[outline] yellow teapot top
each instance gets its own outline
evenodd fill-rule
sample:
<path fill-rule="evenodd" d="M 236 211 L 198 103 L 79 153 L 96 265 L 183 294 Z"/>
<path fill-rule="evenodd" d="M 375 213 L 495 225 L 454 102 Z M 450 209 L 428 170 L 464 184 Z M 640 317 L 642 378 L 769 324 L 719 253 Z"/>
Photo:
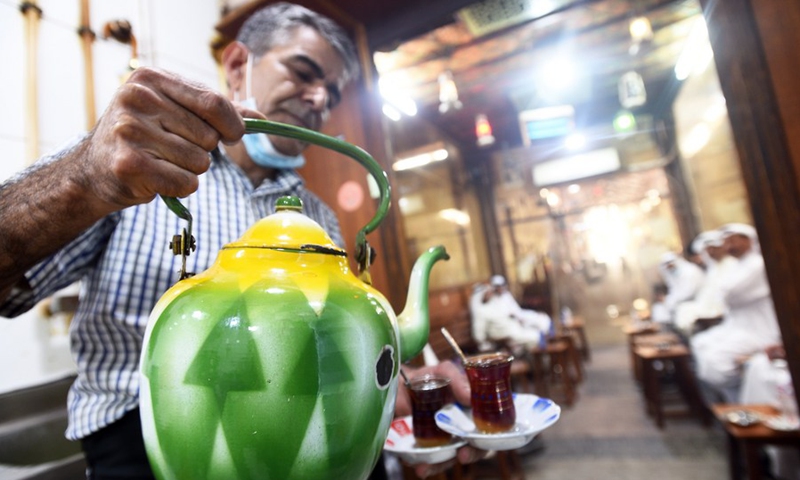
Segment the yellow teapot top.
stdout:
<path fill-rule="evenodd" d="M 241 238 L 223 247 L 223 249 L 248 248 L 266 248 L 282 250 L 307 251 L 345 256 L 346 252 L 335 244 L 330 237 L 319 224 L 302 213 L 302 200 L 294 196 L 284 196 L 277 200 L 275 213 L 261 219 L 246 231 Z"/>

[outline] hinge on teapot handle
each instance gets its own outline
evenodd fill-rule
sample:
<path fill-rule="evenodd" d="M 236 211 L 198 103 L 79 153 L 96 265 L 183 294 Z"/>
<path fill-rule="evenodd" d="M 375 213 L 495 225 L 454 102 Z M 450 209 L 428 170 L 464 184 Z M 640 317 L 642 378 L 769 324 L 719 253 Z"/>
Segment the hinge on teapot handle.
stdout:
<path fill-rule="evenodd" d="M 181 261 L 180 280 L 188 278 L 194 275 L 194 273 L 186 271 L 186 259 L 190 254 L 190 252 L 196 250 L 196 244 L 195 239 L 192 234 L 192 225 L 193 221 L 192 216 L 188 209 L 174 197 L 170 197 L 162 196 L 163 201 L 165 202 L 168 208 L 180 218 L 187 220 L 188 224 L 188 231 L 185 227 L 179 235 L 174 235 L 169 245 L 174 255 L 181 255 Z"/>

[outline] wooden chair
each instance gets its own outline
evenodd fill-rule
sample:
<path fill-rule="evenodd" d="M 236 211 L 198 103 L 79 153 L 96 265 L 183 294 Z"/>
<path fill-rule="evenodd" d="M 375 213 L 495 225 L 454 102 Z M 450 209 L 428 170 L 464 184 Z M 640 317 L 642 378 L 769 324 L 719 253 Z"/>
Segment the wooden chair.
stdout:
<path fill-rule="evenodd" d="M 576 347 L 582 355 L 584 361 L 590 361 L 591 359 L 589 344 L 585 331 L 585 326 L 584 321 L 580 318 L 575 318 L 568 324 L 564 324 L 562 328 L 564 333 L 570 335 L 575 339 Z"/>
<path fill-rule="evenodd" d="M 536 394 L 543 397 L 550 397 L 550 385 L 561 387 L 564 399 L 563 403 L 568 406 L 573 405 L 577 394 L 575 378 L 570 372 L 571 359 L 569 345 L 565 341 L 556 339 L 541 347 L 534 348 L 531 352 L 533 363 Z"/>

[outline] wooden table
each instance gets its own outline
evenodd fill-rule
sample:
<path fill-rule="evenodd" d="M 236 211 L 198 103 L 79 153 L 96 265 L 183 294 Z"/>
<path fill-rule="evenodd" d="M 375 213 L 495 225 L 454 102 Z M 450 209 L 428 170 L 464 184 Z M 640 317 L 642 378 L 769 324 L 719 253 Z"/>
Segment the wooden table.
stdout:
<path fill-rule="evenodd" d="M 661 330 L 658 324 L 650 322 L 641 322 L 643 323 L 630 324 L 623 327 L 623 331 L 626 335 L 629 348 L 630 361 L 632 374 L 638 383 L 640 380 L 639 369 L 638 369 L 636 357 L 634 353 L 635 343 L 634 341 L 638 336 L 657 333 Z"/>
<path fill-rule="evenodd" d="M 729 456 L 730 476 L 731 480 L 738 480 L 745 469 L 749 480 L 758 480 L 762 478 L 759 450 L 763 445 L 788 445 L 800 448 L 800 430 L 787 432 L 772 430 L 761 422 L 747 427 L 741 427 L 727 421 L 725 416 L 730 412 L 737 410 L 746 410 L 764 416 L 770 416 L 777 415 L 777 410 L 769 405 L 714 404 L 711 408 L 714 415 L 722 424 L 727 434 L 729 446 Z"/>
<path fill-rule="evenodd" d="M 641 346 L 656 347 L 668 345 L 677 345 L 681 344 L 681 339 L 675 333 L 669 332 L 657 333 L 641 333 L 630 337 L 633 345 L 631 348 L 635 349 Z M 635 380 L 640 383 L 642 382 L 642 363 L 636 355 L 633 355 L 633 371 Z"/>
<path fill-rule="evenodd" d="M 641 372 L 647 413 L 653 416 L 659 429 L 664 428 L 664 418 L 667 414 L 663 403 L 659 373 L 655 366 L 655 362 L 672 363 L 674 367 L 677 383 L 687 408 L 686 412 L 668 412 L 672 415 L 686 413 L 696 415 L 704 425 L 710 425 L 710 420 L 704 407 L 694 375 L 689 364 L 691 354 L 686 346 L 678 344 L 661 347 L 643 345 L 634 347 L 634 353 L 637 363 L 641 365 Z"/>

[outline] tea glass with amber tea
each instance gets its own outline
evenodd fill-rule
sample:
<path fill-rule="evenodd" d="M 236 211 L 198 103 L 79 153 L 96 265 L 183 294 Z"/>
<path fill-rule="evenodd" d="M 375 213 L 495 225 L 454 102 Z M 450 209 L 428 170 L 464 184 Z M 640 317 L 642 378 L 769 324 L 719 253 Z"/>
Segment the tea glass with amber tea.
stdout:
<path fill-rule="evenodd" d="M 420 448 L 427 448 L 445 445 L 451 442 L 452 436 L 438 427 L 435 421 L 436 412 L 451 400 L 450 379 L 445 377 L 428 374 L 410 379 L 410 393 L 412 401 L 412 423 L 416 446 Z"/>
<path fill-rule="evenodd" d="M 514 356 L 499 352 L 472 356 L 468 357 L 464 366 L 468 377 L 471 389 L 471 403 L 473 420 L 478 431 L 485 433 L 498 433 L 510 430 L 515 426 L 516 415 L 511 387 L 510 370 Z"/>

